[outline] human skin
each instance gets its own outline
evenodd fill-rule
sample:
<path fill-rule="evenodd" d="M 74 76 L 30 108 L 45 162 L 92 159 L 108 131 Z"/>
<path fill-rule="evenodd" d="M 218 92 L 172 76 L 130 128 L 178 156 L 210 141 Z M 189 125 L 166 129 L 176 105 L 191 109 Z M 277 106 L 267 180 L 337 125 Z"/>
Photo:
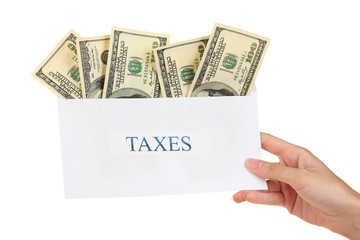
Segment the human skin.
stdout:
<path fill-rule="evenodd" d="M 360 240 L 360 194 L 354 190 L 338 177 L 320 160 L 308 150 L 302 147 L 287 142 L 271 135 L 265 133 L 261 133 L 261 148 L 277 156 L 281 160 L 277 163 L 271 163 L 256 159 L 248 159 L 246 165 L 251 172 L 260 177 L 267 180 L 268 190 L 242 190 L 233 195 L 233 199 L 237 204 L 246 201 L 252 203 L 259 204 L 283 206 L 292 214 L 309 223 L 327 228 L 334 232 L 353 240 Z"/>

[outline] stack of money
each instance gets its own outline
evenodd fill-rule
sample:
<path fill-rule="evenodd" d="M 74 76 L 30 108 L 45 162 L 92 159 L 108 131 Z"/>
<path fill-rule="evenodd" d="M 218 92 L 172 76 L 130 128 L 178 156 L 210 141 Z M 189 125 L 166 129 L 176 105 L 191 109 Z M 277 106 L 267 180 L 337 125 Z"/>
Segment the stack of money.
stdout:
<path fill-rule="evenodd" d="M 113 27 L 110 35 L 95 37 L 83 38 L 71 29 L 40 65 L 35 70 L 32 75 L 59 97 L 65 99 L 98 98 L 138 98 L 179 97 L 222 96 L 246 96 L 250 94 L 269 43 L 270 39 L 236 28 L 216 23 L 210 36 L 195 39 L 169 45 L 169 35 L 138 31 L 121 28 Z"/>

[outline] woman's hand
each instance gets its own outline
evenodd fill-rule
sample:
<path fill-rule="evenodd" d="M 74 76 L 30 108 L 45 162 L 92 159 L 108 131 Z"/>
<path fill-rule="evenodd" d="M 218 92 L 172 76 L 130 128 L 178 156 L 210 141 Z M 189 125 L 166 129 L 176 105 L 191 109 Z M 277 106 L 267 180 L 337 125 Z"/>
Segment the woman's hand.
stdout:
<path fill-rule="evenodd" d="M 360 194 L 355 191 L 337 176 L 322 162 L 309 151 L 306 149 L 292 144 L 268 134 L 261 133 L 261 141 L 262 149 L 278 156 L 280 161 L 279 163 L 271 163 L 254 159 L 248 159 L 247 164 L 248 169 L 258 176 L 267 180 L 268 190 L 264 191 L 257 190 L 251 191 L 248 190 L 240 191 L 233 196 L 234 201 L 238 203 L 245 201 L 258 204 L 276 205 L 285 207 L 292 214 L 312 224 L 325 227 L 333 231 L 351 239 L 360 239 Z"/>

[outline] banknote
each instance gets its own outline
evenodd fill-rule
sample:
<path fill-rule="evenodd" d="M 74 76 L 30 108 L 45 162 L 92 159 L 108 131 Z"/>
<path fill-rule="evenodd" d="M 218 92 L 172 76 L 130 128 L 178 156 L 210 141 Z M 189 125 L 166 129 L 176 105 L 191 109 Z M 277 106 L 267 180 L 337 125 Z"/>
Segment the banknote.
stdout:
<path fill-rule="evenodd" d="M 154 50 L 156 66 L 158 73 L 161 91 L 163 97 L 186 97 L 189 88 L 192 82 L 201 59 L 204 53 L 205 47 L 210 37 L 205 37 L 182 42 L 173 44 L 158 48 Z"/>
<path fill-rule="evenodd" d="M 214 28 L 206 48 L 201 62 L 188 93 L 188 96 L 194 97 L 207 96 L 244 96 L 249 95 L 253 86 L 259 69 L 270 41 L 270 39 L 236 28 L 220 24 L 215 24 Z"/>
<path fill-rule="evenodd" d="M 82 98 L 82 95 L 80 85 L 80 79 L 76 43 L 77 45 L 77 40 L 80 36 L 74 31 L 70 30 L 66 35 L 56 46 L 52 51 L 45 59 L 35 70 L 32 75 L 44 85 L 53 92 L 59 97 L 65 99 L 78 99 Z"/>
<path fill-rule="evenodd" d="M 80 75 L 81 87 L 83 98 L 102 98 L 106 69 L 107 62 L 109 49 L 110 35 L 106 35 L 108 36 L 104 36 L 85 38 L 79 38 L 77 47 L 79 58 L 79 69 Z"/>
<path fill-rule="evenodd" d="M 145 32 L 131 30 L 115 27 L 113 27 L 112 30 L 110 40 L 109 54 L 103 93 L 103 98 L 141 98 L 160 97 L 160 87 L 155 64 L 153 49 L 166 45 L 169 40 L 169 36 L 168 35 Z"/>

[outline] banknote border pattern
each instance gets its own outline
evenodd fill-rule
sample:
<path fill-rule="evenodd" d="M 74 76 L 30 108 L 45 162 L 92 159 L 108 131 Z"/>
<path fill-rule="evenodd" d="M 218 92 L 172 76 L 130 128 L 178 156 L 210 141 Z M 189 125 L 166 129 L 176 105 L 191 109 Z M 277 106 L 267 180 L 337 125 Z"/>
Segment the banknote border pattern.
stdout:
<path fill-rule="evenodd" d="M 259 46 L 254 57 L 254 60 L 250 67 L 248 74 L 242 89 L 240 95 L 241 96 L 246 96 L 249 90 L 254 76 L 257 70 L 258 65 L 261 59 L 261 57 L 265 49 L 265 47 L 267 43 L 267 41 L 257 38 L 259 41 Z"/>
<path fill-rule="evenodd" d="M 63 46 L 66 42 L 66 41 L 70 41 L 74 43 L 76 46 L 76 41 L 77 37 L 73 34 L 71 33 L 60 46 L 54 53 L 43 65 L 36 73 L 35 75 L 42 79 L 46 83 L 50 86 L 60 94 L 66 99 L 74 99 L 74 97 L 72 96 L 64 90 L 58 85 L 44 74 L 42 70 L 44 66 L 48 64 L 48 63 L 57 53 Z"/>
<path fill-rule="evenodd" d="M 83 70 L 83 76 L 85 87 L 84 85 L 85 91 L 83 94 L 85 94 L 86 96 L 83 96 L 87 98 L 87 94 L 86 94 L 91 86 L 89 78 L 90 78 L 90 75 L 88 71 L 84 71 L 86 70 L 86 66 L 84 65 L 90 65 L 90 55 L 86 52 L 88 52 L 88 47 L 85 45 L 90 41 L 86 40 L 84 41 L 79 41 L 80 50 L 80 54 L 82 66 L 81 66 Z M 85 59 L 88 59 L 88 61 L 85 61 Z"/>

